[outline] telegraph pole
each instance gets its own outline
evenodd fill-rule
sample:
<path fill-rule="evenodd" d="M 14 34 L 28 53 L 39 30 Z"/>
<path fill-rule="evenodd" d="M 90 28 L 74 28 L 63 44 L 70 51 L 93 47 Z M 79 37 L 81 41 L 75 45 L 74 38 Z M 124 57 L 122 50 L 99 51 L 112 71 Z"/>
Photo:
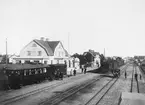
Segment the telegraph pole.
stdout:
<path fill-rule="evenodd" d="M 105 56 L 105 47 L 104 49 L 104 58 Z"/>
<path fill-rule="evenodd" d="M 68 55 L 70 52 L 70 42 L 69 38 L 70 36 L 70 32 L 68 32 Z"/>
<path fill-rule="evenodd" d="M 7 55 L 7 37 L 6 40 L 6 68 L 8 63 L 7 58 L 8 58 Z"/>

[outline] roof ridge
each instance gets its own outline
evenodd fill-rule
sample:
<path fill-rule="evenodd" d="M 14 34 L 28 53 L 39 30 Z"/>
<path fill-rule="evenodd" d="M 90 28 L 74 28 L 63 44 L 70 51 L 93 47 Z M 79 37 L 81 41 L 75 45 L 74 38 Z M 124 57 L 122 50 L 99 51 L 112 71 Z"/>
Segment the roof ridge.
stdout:
<path fill-rule="evenodd" d="M 39 44 L 40 44 L 40 46 L 44 48 L 47 54 L 51 56 L 51 55 L 55 55 L 54 54 L 49 44 L 47 43 L 46 42 L 46 41 L 36 39 L 32 40 L 36 42 Z M 47 44 L 47 48 L 46 45 L 45 44 Z M 41 42 L 40 43 L 40 41 L 41 41 Z M 48 49 L 49 49 L 49 50 L 48 51 Z"/>

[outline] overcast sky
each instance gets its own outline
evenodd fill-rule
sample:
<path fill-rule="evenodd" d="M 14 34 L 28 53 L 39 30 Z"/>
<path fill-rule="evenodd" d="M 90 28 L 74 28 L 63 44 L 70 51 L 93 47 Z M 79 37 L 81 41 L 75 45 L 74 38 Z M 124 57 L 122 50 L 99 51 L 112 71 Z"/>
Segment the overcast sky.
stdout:
<path fill-rule="evenodd" d="M 81 53 L 88 50 L 88 49 L 92 49 L 98 52 L 103 53 L 104 47 L 107 56 L 114 56 L 112 55 L 122 56 L 145 55 L 145 0 L 0 0 L 0 53 L 5 53 L 5 40 L 7 37 L 8 43 L 8 53 L 11 54 L 16 53 L 14 54 L 19 54 L 20 50 L 32 40 L 34 39 L 38 39 L 41 37 L 45 37 L 50 39 L 48 40 L 60 40 L 63 44 L 66 49 L 68 49 L 68 34 L 69 36 L 69 48 L 71 54 L 76 53 Z"/>

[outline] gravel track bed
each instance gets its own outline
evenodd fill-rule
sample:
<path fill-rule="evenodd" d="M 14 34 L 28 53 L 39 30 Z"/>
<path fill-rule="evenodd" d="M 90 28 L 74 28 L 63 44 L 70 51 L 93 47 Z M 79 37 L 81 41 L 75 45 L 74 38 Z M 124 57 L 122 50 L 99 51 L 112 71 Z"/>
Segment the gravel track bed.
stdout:
<path fill-rule="evenodd" d="M 118 81 L 117 80 L 117 84 L 116 82 L 115 84 L 109 91 L 105 96 L 100 102 L 98 105 L 118 105 L 120 96 L 122 92 L 129 91 L 130 91 L 130 85 L 131 79 L 130 78 L 126 79 L 125 80 L 124 75 L 121 75 Z M 130 68 L 131 69 L 128 65 L 127 72 Z M 128 75 L 129 77 L 129 74 Z"/>
<path fill-rule="evenodd" d="M 134 76 L 136 69 L 135 64 L 132 71 L 133 75 L 132 76 L 133 81 L 132 79 L 132 91 L 130 92 L 136 92 L 137 93 L 138 92 L 137 87 L 137 81 L 136 81 Z"/>
<path fill-rule="evenodd" d="M 102 79 L 99 81 L 91 85 L 87 88 L 83 89 L 82 90 L 78 92 L 74 95 L 66 100 L 58 104 L 59 105 L 85 105 L 89 99 L 91 99 L 94 95 L 96 93 L 110 80 L 112 79 L 108 77 L 107 77 L 103 79 Z M 101 92 L 102 94 L 98 94 L 93 101 L 94 102 L 89 103 L 91 104 L 95 103 L 99 98 L 100 97 L 101 97 L 105 89 L 102 91 Z M 124 65 L 123 67 L 119 68 L 121 69 L 125 67 Z M 106 88 L 109 87 L 111 86 L 107 86 Z"/>
<path fill-rule="evenodd" d="M 52 97 L 56 95 L 57 94 L 59 94 L 68 89 L 72 87 L 88 80 L 90 80 L 99 75 L 97 74 L 90 74 L 92 73 L 84 75 L 85 77 L 84 79 L 83 77 L 79 79 L 76 78 L 76 80 L 72 82 L 71 80 L 69 83 L 61 85 L 52 89 L 47 90 L 35 95 L 33 95 L 24 99 L 18 101 L 14 103 L 11 103 L 11 105 L 38 105 L 43 102 L 50 99 Z"/>
<path fill-rule="evenodd" d="M 114 87 L 110 90 L 109 91 L 105 96 L 100 102 L 98 105 L 118 105 L 120 94 L 121 96 L 121 92 L 124 92 L 124 87 L 126 90 L 126 87 L 123 80 L 119 79 L 115 85 L 116 86 L 112 86 Z"/>
<path fill-rule="evenodd" d="M 76 93 L 72 96 L 68 98 L 62 102 L 57 105 L 84 105 L 88 100 L 89 99 L 94 96 L 94 94 L 98 92 L 107 82 L 111 80 L 111 78 L 105 77 L 106 78 L 102 78 L 101 80 L 94 83 L 83 89 Z"/>
<path fill-rule="evenodd" d="M 46 81 L 39 84 L 35 84 L 26 86 L 21 88 L 21 89 L 14 90 L 10 90 L 6 92 L 1 93 L 0 98 L 0 102 L 1 102 L 7 99 L 21 95 L 28 93 L 32 91 L 40 89 L 46 87 L 54 85 L 58 86 L 56 85 L 59 84 L 63 84 L 69 82 L 67 81 L 72 81 L 78 79 L 79 79 L 85 76 L 84 74 L 81 74 L 67 78 L 63 78 L 65 79 L 63 81 L 59 80 L 55 80 L 50 82 L 51 81 Z M 90 75 L 92 74 L 88 74 L 86 75 Z"/>
<path fill-rule="evenodd" d="M 140 69 L 140 67 L 135 68 L 138 70 L 139 70 L 142 75 L 141 79 L 139 78 L 138 77 L 139 90 L 140 93 L 145 93 L 145 82 L 144 84 L 145 77 L 144 79 L 145 74 L 143 74 L 143 73 Z"/>

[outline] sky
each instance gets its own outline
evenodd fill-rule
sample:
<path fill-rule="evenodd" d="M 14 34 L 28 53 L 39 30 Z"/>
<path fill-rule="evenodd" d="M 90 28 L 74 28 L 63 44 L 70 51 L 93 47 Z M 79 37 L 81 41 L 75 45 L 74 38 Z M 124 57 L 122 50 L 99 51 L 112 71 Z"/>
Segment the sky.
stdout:
<path fill-rule="evenodd" d="M 80 54 L 91 49 L 99 53 L 103 53 L 105 47 L 105 56 L 124 56 L 145 55 L 145 0 L 0 0 L 0 54 L 6 54 L 6 39 L 7 37 L 8 54 L 19 54 L 21 49 L 31 41 L 34 39 L 39 39 L 42 37 L 49 38 L 49 40 L 60 40 L 63 44 L 64 48 L 71 54 L 78 53 Z"/>

